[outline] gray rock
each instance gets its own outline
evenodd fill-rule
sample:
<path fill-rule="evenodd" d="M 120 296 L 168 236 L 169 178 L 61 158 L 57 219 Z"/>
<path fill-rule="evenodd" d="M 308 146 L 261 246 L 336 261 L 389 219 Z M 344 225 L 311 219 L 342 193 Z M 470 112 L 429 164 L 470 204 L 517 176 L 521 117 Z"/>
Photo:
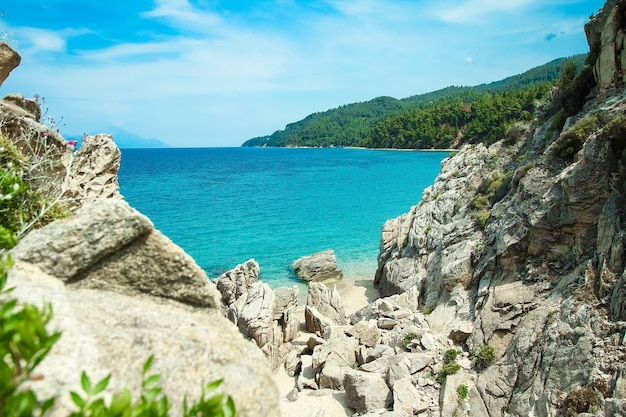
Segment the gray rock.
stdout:
<path fill-rule="evenodd" d="M 347 370 L 345 376 L 344 383 L 344 387 L 346 395 L 346 404 L 357 412 L 361 414 L 380 409 L 388 408 L 392 404 L 393 396 L 382 375 L 352 370 Z"/>
<path fill-rule="evenodd" d="M 334 352 L 330 352 L 325 359 L 324 364 L 319 374 L 319 385 L 320 389 L 328 388 L 335 390 L 341 390 L 343 387 L 343 382 L 346 370 L 351 368 L 351 366 L 345 363 L 345 359 Z"/>
<path fill-rule="evenodd" d="M 21 58 L 19 54 L 14 50 L 5 42 L 0 42 L 0 86 L 7 79 L 11 71 L 17 67 L 21 63 Z"/>
<path fill-rule="evenodd" d="M 293 377 L 301 373 L 302 369 L 302 361 L 299 354 L 297 350 L 290 350 L 286 356 L 284 361 L 284 365 L 287 375 Z"/>
<path fill-rule="evenodd" d="M 226 309 L 240 297 L 247 292 L 249 287 L 258 280 L 260 273 L 260 266 L 253 258 L 246 262 L 238 265 L 234 268 L 225 272 L 218 278 L 213 281 L 222 296 L 222 303 Z"/>
<path fill-rule="evenodd" d="M 71 166 L 69 181 L 64 197 L 71 208 L 76 208 L 93 202 L 98 199 L 115 198 L 121 199 L 118 181 L 118 171 L 120 167 L 121 153 L 111 135 L 103 134 L 92 136 L 84 136 L 82 143 L 73 160 Z"/>
<path fill-rule="evenodd" d="M 323 315 L 314 307 L 306 305 L 305 310 L 305 325 L 308 332 L 314 333 L 320 336 L 323 334 L 325 329 L 336 324 L 330 319 Z"/>
<path fill-rule="evenodd" d="M 324 284 L 310 281 L 307 296 L 307 306 L 315 307 L 318 312 L 329 319 L 337 325 L 344 325 L 348 323 L 339 293 L 334 286 L 332 290 Z"/>
<path fill-rule="evenodd" d="M 421 337 L 420 339 L 420 343 L 425 350 L 433 352 L 436 351 L 436 347 L 437 347 L 435 339 L 433 335 L 429 332 L 425 332 Z"/>
<path fill-rule="evenodd" d="M 381 357 L 374 359 L 363 364 L 358 368 L 365 372 L 373 373 L 386 374 L 387 370 L 388 370 L 390 361 L 391 361 L 390 357 L 386 356 L 381 356 Z"/>
<path fill-rule="evenodd" d="M 335 281 L 343 279 L 343 272 L 337 269 L 337 264 L 334 252 L 330 249 L 308 256 L 303 257 L 294 262 L 294 273 L 301 279 L 308 282 L 313 281 L 319 282 L 322 281 Z"/>
<path fill-rule="evenodd" d="M 319 336 L 315 335 L 311 335 L 307 341 L 307 347 L 312 351 L 313 351 L 315 347 L 324 343 L 325 343 L 325 340 Z"/>
<path fill-rule="evenodd" d="M 393 407 L 394 411 L 399 411 L 404 413 L 409 416 L 418 415 L 428 409 L 428 404 L 422 401 L 420 393 L 412 383 L 410 378 L 404 378 L 396 381 L 393 387 Z"/>
<path fill-rule="evenodd" d="M 60 339 L 36 370 L 44 378 L 30 383 L 40 397 L 58 396 L 52 417 L 65 416 L 75 409 L 67 393 L 80 387 L 80 376 L 83 369 L 94 382 L 111 373 L 111 379 L 107 392 L 118 392 L 126 386 L 134 393 L 140 392 L 142 365 L 149 356 L 155 354 L 152 372 L 162 374 L 161 385 L 173 405 L 173 415 L 178 415 L 184 395 L 191 401 L 200 397 L 201 384 L 223 378 L 223 391 L 233 396 L 239 416 L 280 415 L 278 390 L 263 355 L 255 345 L 245 340 L 233 325 L 226 320 L 216 308 L 192 307 L 169 299 L 157 298 L 144 294 L 128 295 L 109 291 L 66 286 L 59 280 L 46 274 L 39 267 L 17 260 L 9 275 L 9 285 L 16 287 L 12 295 L 22 301 L 40 305 L 44 302 L 50 303 L 54 312 L 51 327 L 62 332 Z"/>
<path fill-rule="evenodd" d="M 354 337 L 358 339 L 361 344 L 368 347 L 373 347 L 380 343 L 381 339 L 381 334 L 376 324 L 372 322 L 361 321 L 356 324 L 347 330 L 347 334 Z"/>
<path fill-rule="evenodd" d="M 112 290 L 128 294 L 146 293 L 155 296 L 169 298 L 192 305 L 214 307 L 220 303 L 220 295 L 206 275 L 184 251 L 154 229 L 150 220 L 132 208 L 122 199 L 98 200 L 79 209 L 74 216 L 65 220 L 53 222 L 46 226 L 28 233 L 12 251 L 12 257 L 37 265 L 47 273 L 60 279 L 72 286 Z"/>
<path fill-rule="evenodd" d="M 355 338 L 339 335 L 320 345 L 316 346 L 313 352 L 312 359 L 312 368 L 318 371 L 322 369 L 327 358 L 331 355 L 336 355 L 341 366 L 351 368 L 356 362 L 356 351 L 358 344 Z"/>

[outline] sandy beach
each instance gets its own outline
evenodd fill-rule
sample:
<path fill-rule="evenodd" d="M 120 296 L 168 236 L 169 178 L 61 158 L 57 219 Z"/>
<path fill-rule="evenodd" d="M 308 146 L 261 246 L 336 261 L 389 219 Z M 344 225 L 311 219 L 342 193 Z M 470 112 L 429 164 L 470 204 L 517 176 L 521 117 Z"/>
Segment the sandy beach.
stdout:
<path fill-rule="evenodd" d="M 294 393 L 295 379 L 286 374 L 285 369 L 281 366 L 279 372 L 274 377 L 280 393 L 280 401 L 282 417 L 350 417 L 355 412 L 346 406 L 344 392 L 327 389 L 319 390 L 305 390 L 296 393 L 297 398 L 294 402 L 292 397 Z M 343 280 L 334 284 L 342 297 L 342 302 L 347 316 L 370 303 L 378 297 L 378 291 L 374 288 L 372 277 L 353 280 Z M 302 331 L 294 343 L 305 345 L 309 335 L 306 331 Z M 309 378 L 313 378 L 313 371 L 309 365 L 303 364 L 303 375 Z M 301 329 L 304 329 L 304 305 L 301 309 Z"/>

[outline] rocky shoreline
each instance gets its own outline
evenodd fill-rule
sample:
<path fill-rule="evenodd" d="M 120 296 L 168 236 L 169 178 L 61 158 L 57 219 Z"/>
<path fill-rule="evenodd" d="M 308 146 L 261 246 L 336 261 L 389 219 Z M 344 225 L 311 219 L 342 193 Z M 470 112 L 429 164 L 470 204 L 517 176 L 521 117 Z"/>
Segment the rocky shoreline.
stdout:
<path fill-rule="evenodd" d="M 51 415 L 66 416 L 73 405 L 65 393 L 79 388 L 81 370 L 97 378 L 112 374 L 110 391 L 139 387 L 142 362 L 154 353 L 154 365 L 172 402 L 199 395 L 200 382 L 223 378 L 223 390 L 234 398 L 239 416 L 396 416 L 626 416 L 626 254 L 626 100 L 623 61 L 626 1 L 610 0 L 586 27 L 596 86 L 587 93 L 585 106 L 555 129 L 560 92 L 540 106 L 537 118 L 491 146 L 469 145 L 444 161 L 436 181 L 409 212 L 383 225 L 376 275 L 369 284 L 344 282 L 331 274 L 333 285 L 310 280 L 305 305 L 300 304 L 298 287 L 273 289 L 259 280 L 259 264 L 250 259 L 212 282 L 193 260 L 122 199 L 117 184 L 120 153 L 109 135 L 88 136 L 76 154 L 58 133 L 38 123 L 37 104 L 16 94 L 0 102 L 0 127 L 9 139 L 28 128 L 34 141 L 43 139 L 59 163 L 48 174 L 61 184 L 73 215 L 27 233 L 10 253 L 16 261 L 8 280 L 21 302 L 50 303 L 55 313 L 52 326 L 63 334 L 38 370 L 42 376 L 28 385 L 42 395 L 59 397 Z"/>

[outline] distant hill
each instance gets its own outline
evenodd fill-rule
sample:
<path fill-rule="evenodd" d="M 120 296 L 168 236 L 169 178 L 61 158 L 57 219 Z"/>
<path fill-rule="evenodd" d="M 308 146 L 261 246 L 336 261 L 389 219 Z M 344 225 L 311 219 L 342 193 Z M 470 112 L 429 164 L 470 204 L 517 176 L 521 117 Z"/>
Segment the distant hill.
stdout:
<path fill-rule="evenodd" d="M 113 135 L 114 141 L 120 149 L 129 148 L 167 148 L 171 146 L 158 139 L 152 138 L 145 138 L 116 127 L 107 127 L 96 132 L 91 132 L 88 134 L 93 134 L 104 133 Z M 80 146 L 80 142 L 82 139 L 82 134 L 80 135 L 67 135 L 66 139 L 74 139 L 78 141 Z"/>
<path fill-rule="evenodd" d="M 444 110 L 452 113 L 453 126 L 450 126 L 446 118 L 442 119 L 443 137 L 438 137 L 440 131 L 430 130 L 437 137 L 422 141 L 413 139 L 394 141 L 380 140 L 384 130 L 378 129 L 378 137 L 373 130 L 378 124 L 408 112 L 423 110 L 442 103 L 454 104 L 460 109 L 470 110 L 467 105 L 480 101 L 484 104 L 487 96 L 500 95 L 510 96 L 513 91 L 529 90 L 521 97 L 507 97 L 507 105 L 525 107 L 521 110 L 531 111 L 526 104 L 533 101 L 532 95 L 547 91 L 547 85 L 553 85 L 559 77 L 564 64 L 568 61 L 574 61 L 579 68 L 583 67 L 587 54 L 581 54 L 571 57 L 558 59 L 520 74 L 491 83 L 471 87 L 463 86 L 452 86 L 436 91 L 400 99 L 389 97 L 378 97 L 368 101 L 348 104 L 327 111 L 314 113 L 299 121 L 288 124 L 284 130 L 275 131 L 273 134 L 250 139 L 241 146 L 254 147 L 286 147 L 307 146 L 311 147 L 350 146 L 383 147 L 402 147 L 412 148 L 445 147 L 450 146 L 454 140 L 450 136 L 457 135 L 461 127 L 455 109 Z M 521 114 L 511 112 L 497 122 L 505 123 Z M 412 126 L 413 132 L 422 127 Z M 388 123 L 387 127 L 393 128 L 394 123 Z M 483 127 L 475 126 L 478 133 Z M 488 111 L 487 107 L 483 106 L 483 110 Z M 516 104 L 509 101 L 516 100 Z"/>

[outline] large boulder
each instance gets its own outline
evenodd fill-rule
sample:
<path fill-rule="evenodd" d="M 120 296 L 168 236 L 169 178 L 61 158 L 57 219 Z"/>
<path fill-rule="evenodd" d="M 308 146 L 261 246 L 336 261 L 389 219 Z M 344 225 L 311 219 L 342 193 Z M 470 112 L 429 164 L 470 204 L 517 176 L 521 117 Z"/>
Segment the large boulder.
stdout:
<path fill-rule="evenodd" d="M 343 272 L 337 268 L 337 264 L 335 254 L 333 250 L 329 249 L 324 251 L 316 253 L 312 255 L 303 257 L 297 260 L 294 264 L 293 268 L 296 275 L 301 279 L 308 282 L 313 281 L 319 282 L 322 281 L 337 281 L 343 279 Z"/>
<path fill-rule="evenodd" d="M 75 215 L 67 219 L 55 222 L 27 234 L 12 251 L 13 257 L 39 266 L 45 272 L 56 277 L 71 286 L 111 290 L 131 295 L 142 293 L 175 300 L 192 305 L 206 307 L 218 307 L 220 303 L 220 294 L 201 268 L 184 251 L 155 229 L 149 219 L 129 206 L 125 201 L 116 199 L 96 200 L 78 210 Z"/>
<path fill-rule="evenodd" d="M 346 394 L 346 402 L 349 407 L 353 408 L 356 412 L 361 414 L 376 410 L 388 408 L 393 403 L 393 395 L 386 383 L 383 376 L 379 374 L 375 374 L 359 371 L 349 370 L 345 373 L 344 382 L 344 387 Z"/>
<path fill-rule="evenodd" d="M 307 306 L 313 307 L 321 314 L 328 318 L 337 325 L 343 325 L 347 324 L 347 320 L 344 309 L 342 304 L 341 297 L 334 286 L 332 290 L 324 284 L 315 282 L 310 282 L 307 297 Z M 306 327 L 308 331 L 313 332 L 320 329 Z"/>
<path fill-rule="evenodd" d="M 125 294 L 97 289 L 64 285 L 63 281 L 43 272 L 38 266 L 17 260 L 14 268 L 10 271 L 8 285 L 16 288 L 11 295 L 22 301 L 37 304 L 50 303 L 53 310 L 52 328 L 61 332 L 61 338 L 36 370 L 41 377 L 30 383 L 41 398 L 57 397 L 52 417 L 66 416 L 75 409 L 68 394 L 70 390 L 80 391 L 80 373 L 85 370 L 93 382 L 111 373 L 111 380 L 106 394 L 119 392 L 126 386 L 134 393 L 140 393 L 142 365 L 150 355 L 154 355 L 153 372 L 162 375 L 161 386 L 170 400 L 173 416 L 180 416 L 182 400 L 186 395 L 191 402 L 199 397 L 202 384 L 223 378 L 223 391 L 233 397 L 239 416 L 280 416 L 278 391 L 263 355 L 254 344 L 246 340 L 217 308 L 193 307 L 169 299 L 159 298 L 146 294 Z"/>

